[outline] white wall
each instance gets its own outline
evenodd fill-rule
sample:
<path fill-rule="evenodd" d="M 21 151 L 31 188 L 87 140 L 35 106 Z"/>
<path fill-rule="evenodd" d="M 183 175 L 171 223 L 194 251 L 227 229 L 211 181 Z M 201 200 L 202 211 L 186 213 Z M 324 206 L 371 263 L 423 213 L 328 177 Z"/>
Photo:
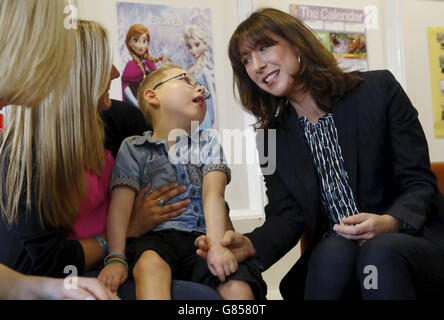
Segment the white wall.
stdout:
<path fill-rule="evenodd" d="M 434 138 L 433 125 L 433 113 L 431 89 L 427 34 L 427 27 L 432 26 L 439 26 L 444 27 L 444 1 L 402 0 L 400 6 L 399 17 L 401 28 L 401 34 L 403 41 L 403 50 L 405 58 L 406 91 L 412 102 L 419 112 L 419 117 L 425 132 L 428 142 L 431 161 L 444 161 L 444 138 Z"/>

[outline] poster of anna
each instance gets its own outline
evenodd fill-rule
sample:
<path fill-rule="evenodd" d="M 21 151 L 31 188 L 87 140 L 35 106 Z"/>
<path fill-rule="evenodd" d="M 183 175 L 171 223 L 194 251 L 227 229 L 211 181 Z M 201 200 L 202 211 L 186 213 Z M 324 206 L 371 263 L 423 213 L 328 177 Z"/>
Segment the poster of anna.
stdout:
<path fill-rule="evenodd" d="M 211 27 L 211 13 L 209 8 L 183 7 L 137 3 L 117 2 L 118 39 L 119 43 L 120 65 L 119 69 L 122 81 L 122 94 L 123 100 L 137 107 L 137 92 L 140 82 L 151 72 L 157 69 L 161 64 L 169 62 L 179 65 L 190 72 L 211 94 L 211 98 L 207 100 L 207 112 L 204 120 L 201 124 L 200 129 L 214 128 L 216 121 L 215 117 L 216 101 L 212 36 Z"/>

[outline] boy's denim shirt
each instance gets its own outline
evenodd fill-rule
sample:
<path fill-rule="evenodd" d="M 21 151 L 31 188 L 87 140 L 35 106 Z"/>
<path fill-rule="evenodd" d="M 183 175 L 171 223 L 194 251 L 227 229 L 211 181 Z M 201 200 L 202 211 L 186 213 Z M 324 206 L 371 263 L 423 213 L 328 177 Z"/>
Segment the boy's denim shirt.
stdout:
<path fill-rule="evenodd" d="M 202 198 L 202 183 L 204 175 L 212 171 L 224 171 L 227 176 L 227 184 L 231 179 L 231 172 L 226 163 L 223 151 L 218 141 L 217 130 L 201 130 L 189 135 L 184 135 L 177 138 L 176 143 L 170 150 L 167 141 L 154 139 L 151 131 L 146 131 L 143 136 L 135 136 L 127 138 L 123 141 L 116 158 L 112 174 L 110 190 L 117 186 L 128 186 L 137 192 L 151 182 L 151 187 L 145 198 L 154 191 L 165 184 L 174 183 L 188 187 L 185 192 L 167 201 L 164 205 L 171 204 L 188 198 L 192 201 L 186 208 L 185 212 L 179 216 L 168 220 L 157 226 L 153 231 L 168 229 L 175 229 L 183 231 L 199 231 L 205 233 L 205 223 Z"/>

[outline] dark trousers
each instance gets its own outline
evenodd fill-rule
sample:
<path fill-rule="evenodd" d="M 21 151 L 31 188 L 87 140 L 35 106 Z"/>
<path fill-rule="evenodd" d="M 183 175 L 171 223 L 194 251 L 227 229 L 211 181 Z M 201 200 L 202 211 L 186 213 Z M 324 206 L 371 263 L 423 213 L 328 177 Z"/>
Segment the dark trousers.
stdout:
<path fill-rule="evenodd" d="M 338 236 L 323 239 L 315 248 L 308 263 L 308 271 L 305 286 L 305 299 L 395 299 L 444 298 L 444 257 L 436 245 L 424 238 L 402 233 L 386 233 L 369 240 L 364 245 L 360 246 L 354 241 Z"/>

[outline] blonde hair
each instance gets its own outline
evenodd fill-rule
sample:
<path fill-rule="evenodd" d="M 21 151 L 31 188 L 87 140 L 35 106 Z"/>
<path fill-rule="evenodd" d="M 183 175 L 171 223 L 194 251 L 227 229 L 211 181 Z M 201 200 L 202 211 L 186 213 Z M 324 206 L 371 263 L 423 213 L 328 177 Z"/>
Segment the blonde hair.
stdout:
<path fill-rule="evenodd" d="M 185 43 L 193 39 L 197 39 L 198 40 L 205 45 L 205 49 L 200 56 L 196 59 L 194 63 L 188 67 L 189 72 L 196 76 L 201 73 L 202 70 L 206 67 L 209 60 L 210 59 L 208 45 L 204 33 L 199 26 L 195 25 L 189 25 L 185 30 L 183 36 Z"/>
<path fill-rule="evenodd" d="M 64 10 L 65 2 L 61 0 L 1 0 L 0 5 L 0 62 L 0 101 L 19 105 L 36 106 L 57 86 L 65 87 L 67 76 L 71 65 L 74 52 L 74 31 L 64 29 Z"/>
<path fill-rule="evenodd" d="M 148 89 L 153 89 L 154 86 L 159 83 L 166 79 L 166 71 L 173 69 L 180 69 L 184 70 L 182 66 L 170 63 L 166 63 L 168 64 L 164 64 L 156 70 L 148 75 L 139 85 L 137 97 L 138 101 L 138 105 L 147 123 L 151 126 L 153 126 L 152 117 L 150 110 L 149 104 L 144 98 L 144 92 Z"/>
<path fill-rule="evenodd" d="M 85 170 L 100 176 L 104 163 L 104 135 L 103 124 L 97 110 L 100 97 L 105 93 L 110 76 L 112 64 L 108 38 L 105 29 L 96 22 L 79 21 L 75 37 L 75 52 L 73 64 L 68 75 L 68 84 L 61 100 L 54 91 L 36 108 L 18 106 L 11 111 L 11 117 L 3 137 L 0 158 L 0 171 L 7 174 L 6 179 L 0 179 L 0 194 L 6 195 L 1 204 L 1 211 L 10 226 L 18 221 L 19 207 L 25 204 L 29 215 L 31 207 L 38 212 L 41 224 L 46 223 L 56 228 L 70 228 L 77 218 L 79 201 L 86 195 Z M 26 201 L 20 197 L 26 197 Z"/>
<path fill-rule="evenodd" d="M 140 24 L 135 24 L 130 27 L 127 33 L 126 38 L 126 42 L 127 48 L 131 56 L 136 63 L 138 65 L 142 72 L 145 79 L 146 74 L 145 69 L 141 60 L 137 54 L 132 49 L 129 44 L 132 37 L 135 36 L 139 36 L 145 34 L 147 37 L 148 44 L 150 41 L 150 36 L 149 32 L 147 28 Z M 169 60 L 170 62 L 170 59 L 166 57 L 161 56 L 157 58 L 153 58 L 150 54 L 148 49 L 146 53 L 142 56 L 144 57 L 150 61 L 154 63 L 158 62 L 164 59 L 165 58 Z"/>

